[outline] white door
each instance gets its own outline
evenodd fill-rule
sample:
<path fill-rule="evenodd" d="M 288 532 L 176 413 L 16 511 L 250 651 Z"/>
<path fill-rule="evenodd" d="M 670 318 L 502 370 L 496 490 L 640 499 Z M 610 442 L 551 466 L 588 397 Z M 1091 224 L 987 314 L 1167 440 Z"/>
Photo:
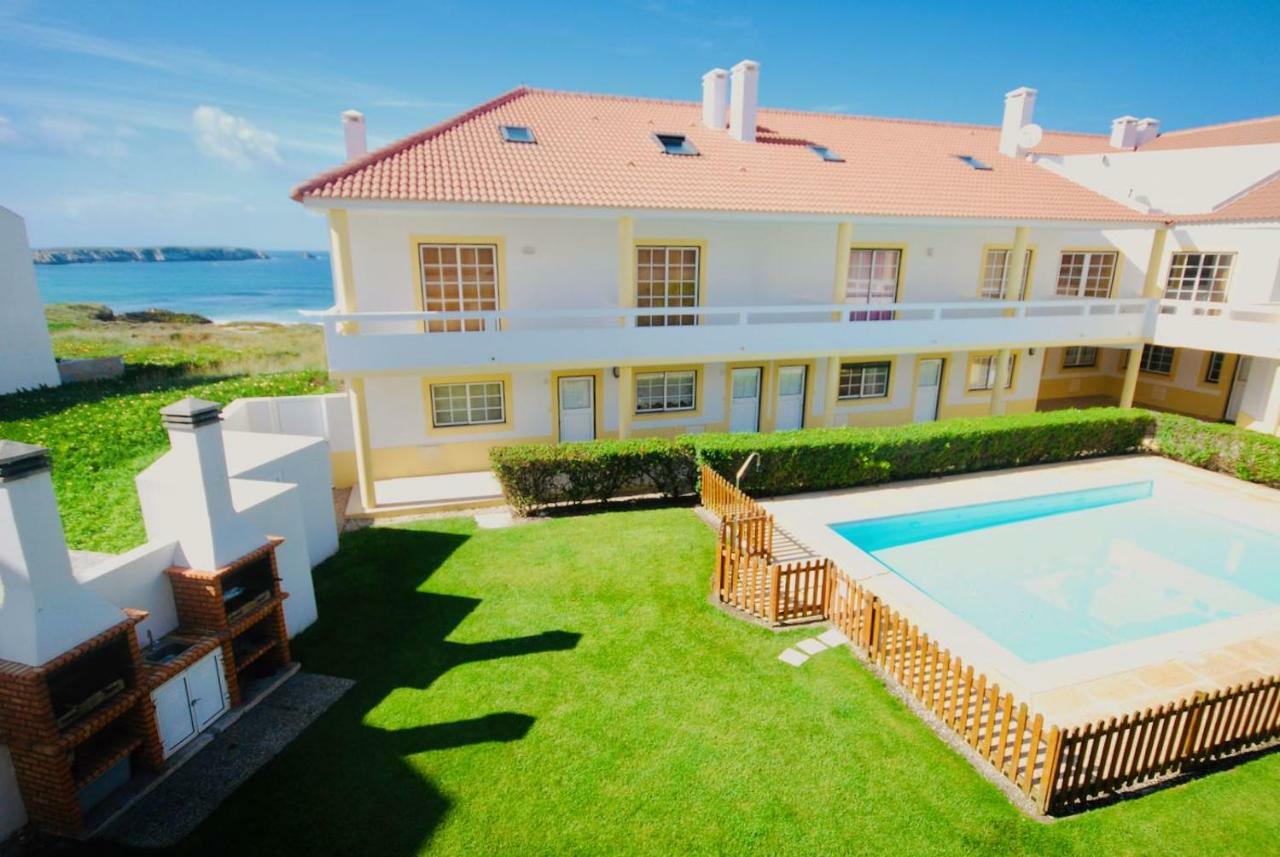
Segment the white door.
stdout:
<path fill-rule="evenodd" d="M 757 367 L 732 369 L 730 427 L 730 432 L 755 432 L 759 430 L 759 411 L 762 368 Z"/>
<path fill-rule="evenodd" d="M 590 376 L 560 377 L 558 384 L 559 416 L 559 440 L 563 442 L 592 440 L 595 436 L 595 420 L 594 377 Z"/>
<path fill-rule="evenodd" d="M 229 705 L 229 694 L 226 687 L 223 671 L 223 662 L 219 652 L 215 652 L 196 663 L 186 673 L 187 687 L 193 719 L 197 730 L 202 730 L 224 713 Z"/>
<path fill-rule="evenodd" d="M 937 419 L 944 360 L 939 358 L 930 358 L 919 361 L 913 418 L 914 422 L 929 422 Z"/>
<path fill-rule="evenodd" d="M 781 431 L 803 428 L 804 406 L 807 366 L 802 365 L 780 367 L 778 371 L 778 390 L 776 430 Z"/>
<path fill-rule="evenodd" d="M 1248 380 L 1251 368 L 1251 358 L 1247 356 L 1239 356 L 1238 361 L 1229 396 L 1224 418 L 1227 422 L 1235 422 L 1239 413 L 1242 399 Z"/>
<path fill-rule="evenodd" d="M 155 689 L 152 693 L 164 755 L 168 756 L 182 746 L 196 734 L 195 726 L 184 677 L 179 675 Z"/>

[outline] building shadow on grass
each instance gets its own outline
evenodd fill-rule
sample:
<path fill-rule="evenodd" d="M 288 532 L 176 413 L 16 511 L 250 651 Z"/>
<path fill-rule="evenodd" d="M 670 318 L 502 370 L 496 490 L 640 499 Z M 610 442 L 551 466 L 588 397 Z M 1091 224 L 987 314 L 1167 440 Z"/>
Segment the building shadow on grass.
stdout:
<path fill-rule="evenodd" d="M 272 760 L 170 854 L 373 854 L 398 857 L 422 851 L 450 810 L 453 801 L 431 782 L 432 754 L 483 744 L 503 745 L 523 739 L 535 725 L 536 717 L 524 712 L 491 711 L 460 719 L 435 718 L 431 697 L 421 695 L 449 671 L 463 665 L 575 649 L 582 635 L 562 629 L 467 644 L 448 639 L 482 602 L 474 597 L 420 591 L 429 578 L 467 539 L 466 535 L 382 527 L 345 534 L 340 553 L 314 571 L 321 620 L 297 639 L 295 650 L 305 669 L 353 678 L 357 684 L 276 759 Z M 101 854 L 139 854 L 143 852 L 93 842 Z"/>

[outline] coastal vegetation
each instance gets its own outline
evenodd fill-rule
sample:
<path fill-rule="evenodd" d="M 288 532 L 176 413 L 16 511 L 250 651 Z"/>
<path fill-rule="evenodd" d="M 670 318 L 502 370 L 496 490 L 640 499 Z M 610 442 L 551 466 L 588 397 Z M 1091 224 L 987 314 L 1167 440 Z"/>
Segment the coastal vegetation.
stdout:
<path fill-rule="evenodd" d="M 244 248 L 224 247 L 205 247 L 166 246 L 162 247 L 75 247 L 39 249 L 31 251 L 34 264 L 56 265 L 101 262 L 151 262 L 236 261 L 270 258 L 265 251 Z"/>

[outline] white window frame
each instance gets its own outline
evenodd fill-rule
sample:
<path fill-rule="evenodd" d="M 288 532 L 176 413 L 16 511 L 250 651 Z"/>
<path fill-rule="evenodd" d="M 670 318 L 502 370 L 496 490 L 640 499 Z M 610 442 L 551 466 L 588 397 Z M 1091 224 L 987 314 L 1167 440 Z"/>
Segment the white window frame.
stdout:
<path fill-rule="evenodd" d="M 887 398 L 889 394 L 892 369 L 892 364 L 888 361 L 872 361 L 868 362 L 841 363 L 838 387 L 838 400 L 854 400 L 876 398 Z"/>
<path fill-rule="evenodd" d="M 966 381 L 966 388 L 968 392 L 975 392 L 990 391 L 994 389 L 998 355 L 991 354 L 975 357 L 970 364 Z M 1017 362 L 1017 355 L 1012 353 L 1009 357 L 1007 378 L 1004 389 L 1012 389 L 1016 378 Z M 982 372 L 983 376 L 980 386 L 974 386 L 974 378 L 975 370 Z M 986 367 L 980 370 L 979 367 Z"/>
<path fill-rule="evenodd" d="M 431 384 L 430 389 L 432 424 L 434 428 L 450 428 L 481 425 L 499 425 L 507 422 L 505 381 L 500 380 L 445 382 Z M 466 415 L 464 419 L 441 421 L 441 396 L 446 394 L 453 398 L 458 398 Z M 494 394 L 486 388 L 496 387 L 498 417 L 494 418 L 491 413 L 493 406 L 490 401 Z M 450 402 L 447 410 L 452 413 L 458 410 L 456 403 Z M 456 395 L 461 387 L 461 397 Z"/>
<path fill-rule="evenodd" d="M 1138 369 L 1145 373 L 1171 377 L 1176 351 L 1174 347 L 1145 344 Z M 1157 365 L 1167 365 L 1165 369 L 1152 368 Z M 1154 357 L 1159 353 L 1162 357 L 1158 362 Z M 1163 357 L 1167 353 L 1167 362 Z"/>
<path fill-rule="evenodd" d="M 702 274 L 702 246 L 695 244 L 655 244 L 637 244 L 636 251 L 636 308 L 647 309 L 669 309 L 686 310 L 695 309 L 701 304 Z M 693 288 L 692 303 L 684 303 L 690 298 L 676 291 L 673 295 L 672 262 L 672 253 L 678 253 L 682 256 L 689 251 L 693 254 Z M 663 254 L 660 267 L 652 260 L 647 264 L 651 272 L 661 269 L 661 280 L 662 294 L 660 298 L 653 295 L 645 296 L 641 294 L 640 270 L 642 266 L 641 251 Z M 698 314 L 679 314 L 641 316 L 636 319 L 636 326 L 696 326 L 699 322 Z M 678 290 L 684 283 L 683 278 L 677 278 L 673 286 Z M 686 267 L 682 257 L 675 265 L 681 268 Z"/>
<path fill-rule="evenodd" d="M 663 371 L 635 373 L 635 397 L 634 414 L 641 415 L 659 413 L 673 413 L 693 411 L 697 409 L 698 387 L 698 372 L 694 370 L 671 370 Z M 644 397 L 651 403 L 647 405 L 642 399 L 641 389 L 642 383 L 653 384 L 656 380 L 660 388 L 658 393 L 646 393 Z M 689 405 L 680 404 L 680 390 L 681 386 L 687 386 L 689 393 Z"/>
<path fill-rule="evenodd" d="M 1203 382 L 1207 384 L 1218 385 L 1222 379 L 1223 370 L 1225 366 L 1225 352 L 1210 352 L 1206 361 L 1206 365 Z"/>
<path fill-rule="evenodd" d="M 1061 297 L 1092 299 L 1110 298 L 1113 293 L 1120 265 L 1120 253 L 1115 250 L 1098 251 L 1080 250 L 1065 250 L 1061 252 L 1058 274 L 1055 283 L 1055 295 Z M 1106 281 L 1106 294 L 1085 294 L 1086 285 L 1097 273 L 1102 264 L 1102 257 L 1110 257 L 1110 273 Z M 1068 274 L 1068 264 L 1074 270 L 1078 258 L 1079 272 Z M 1075 282 L 1063 285 L 1064 276 L 1076 278 Z"/>
<path fill-rule="evenodd" d="M 845 281 L 845 303 L 860 308 L 849 313 L 849 321 L 866 321 L 892 320 L 893 310 L 873 310 L 874 305 L 896 303 L 901 284 L 901 276 L 904 253 L 901 247 L 854 247 L 850 249 Z M 887 269 L 891 258 L 893 274 L 890 288 L 890 279 L 885 277 L 876 278 L 875 271 Z M 865 253 L 866 266 L 860 262 Z"/>
<path fill-rule="evenodd" d="M 1224 303 L 1227 299 L 1228 286 L 1236 254 L 1229 252 L 1213 252 L 1187 251 L 1172 254 L 1164 292 L 1164 299 L 1195 302 Z"/>
<path fill-rule="evenodd" d="M 980 297 L 988 299 L 1005 300 L 1009 263 L 1013 248 L 1004 247 L 1002 248 L 988 248 L 984 255 L 982 281 L 980 288 Z M 1029 247 L 1027 250 L 1018 300 L 1025 300 L 1028 292 L 1035 251 Z M 998 287 L 996 283 L 998 267 Z"/>
<path fill-rule="evenodd" d="M 1062 369 L 1096 368 L 1097 364 L 1098 350 L 1096 346 L 1071 346 L 1064 349 Z M 1083 358 L 1088 355 L 1087 361 Z"/>

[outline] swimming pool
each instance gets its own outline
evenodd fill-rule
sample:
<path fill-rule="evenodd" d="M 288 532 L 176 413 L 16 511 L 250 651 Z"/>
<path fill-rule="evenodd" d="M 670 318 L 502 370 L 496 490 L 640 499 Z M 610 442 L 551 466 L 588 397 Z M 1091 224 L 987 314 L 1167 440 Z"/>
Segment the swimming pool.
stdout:
<path fill-rule="evenodd" d="M 1148 481 L 827 525 L 839 536 L 874 557 L 879 563 L 1024 661 L 1038 663 L 1272 608 L 1280 604 L 1280 537 L 1162 497 Z"/>

